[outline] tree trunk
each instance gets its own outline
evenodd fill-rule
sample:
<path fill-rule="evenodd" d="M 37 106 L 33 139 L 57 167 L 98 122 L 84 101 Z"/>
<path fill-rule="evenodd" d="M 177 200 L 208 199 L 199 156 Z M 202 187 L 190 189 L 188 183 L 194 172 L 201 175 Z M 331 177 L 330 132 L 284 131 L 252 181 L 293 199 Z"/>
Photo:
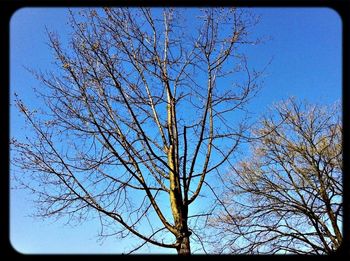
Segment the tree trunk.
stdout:
<path fill-rule="evenodd" d="M 186 256 L 191 255 L 190 246 L 190 244 L 189 235 L 183 237 L 179 239 L 178 240 L 178 241 L 180 244 L 178 248 L 177 249 L 178 255 L 184 255 Z"/>

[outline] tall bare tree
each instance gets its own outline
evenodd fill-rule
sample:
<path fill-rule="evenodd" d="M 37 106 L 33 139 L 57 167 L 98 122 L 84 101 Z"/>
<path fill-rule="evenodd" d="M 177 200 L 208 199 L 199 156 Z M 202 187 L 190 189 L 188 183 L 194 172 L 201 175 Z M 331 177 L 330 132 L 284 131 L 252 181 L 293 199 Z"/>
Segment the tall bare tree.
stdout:
<path fill-rule="evenodd" d="M 17 95 L 16 102 L 32 129 L 25 142 L 14 137 L 11 142 L 13 167 L 20 173 L 16 177 L 28 188 L 38 195 L 39 215 L 47 217 L 67 215 L 71 218 L 82 219 L 93 212 L 101 219 L 102 237 L 108 234 L 123 237 L 131 235 L 141 240 L 139 245 L 129 252 L 135 251 L 147 244 L 176 249 L 179 255 L 191 254 L 190 235 L 200 237 L 190 219 L 209 214 L 189 214 L 189 207 L 201 194 L 207 176 L 219 171 L 238 146 L 241 135 L 246 129 L 241 112 L 245 104 L 258 90 L 260 73 L 249 69 L 245 55 L 240 52 L 239 46 L 257 43 L 248 38 L 248 32 L 258 20 L 244 10 L 234 8 L 192 9 L 105 8 L 82 10 L 77 14 L 71 11 L 70 22 L 72 30 L 71 41 L 65 45 L 55 33 L 48 32 L 49 44 L 53 51 L 57 68 L 55 72 L 33 72 L 43 85 L 35 91 L 46 105 L 36 111 L 30 110 Z M 29 172 L 31 184 L 22 176 Z"/>
<path fill-rule="evenodd" d="M 220 205 L 224 207 L 218 216 L 212 219 L 212 225 L 220 231 L 224 244 L 220 246 L 222 252 L 225 248 L 236 253 L 264 253 L 329 254 L 333 253 L 340 247 L 343 238 L 342 234 L 343 208 L 342 197 L 343 193 L 342 178 L 342 123 L 340 117 L 339 105 L 326 107 L 304 103 L 298 103 L 294 98 L 276 105 L 271 115 L 263 118 L 260 125 L 254 132 L 256 136 L 251 144 L 252 156 L 241 161 L 228 176 L 224 177 L 226 186 L 225 196 L 219 200 Z"/>

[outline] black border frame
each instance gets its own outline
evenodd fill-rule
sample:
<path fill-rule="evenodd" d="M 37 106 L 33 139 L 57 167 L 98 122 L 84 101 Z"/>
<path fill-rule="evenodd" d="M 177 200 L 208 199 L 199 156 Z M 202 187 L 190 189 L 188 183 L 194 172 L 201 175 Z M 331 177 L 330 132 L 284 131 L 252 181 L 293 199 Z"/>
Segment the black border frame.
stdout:
<path fill-rule="evenodd" d="M 12 15 L 19 9 L 23 7 L 42 7 L 46 8 L 55 7 L 86 7 L 115 6 L 149 6 L 158 7 L 162 6 L 191 7 L 207 6 L 205 7 L 220 6 L 259 7 L 327 7 L 332 9 L 338 13 L 342 20 L 342 91 L 343 123 L 343 143 L 344 147 L 343 162 L 344 167 L 343 178 L 343 185 L 344 193 L 343 197 L 344 207 L 343 232 L 344 240 L 342 245 L 334 256 L 320 256 L 317 258 L 335 258 L 350 257 L 350 244 L 349 240 L 350 232 L 350 207 L 349 203 L 350 191 L 350 178 L 347 165 L 350 159 L 347 153 L 349 146 L 349 140 L 346 135 L 350 130 L 347 126 L 350 116 L 347 110 L 347 98 L 349 97 L 350 81 L 349 61 L 350 55 L 349 49 L 350 45 L 350 5 L 348 0 L 254 0 L 204 0 L 200 1 L 178 0 L 141 1 L 121 0 L 117 1 L 109 0 L 31 0 L 0 0 L 0 25 L 2 37 L 0 42 L 2 45 L 0 51 L 0 66 L 1 70 L 0 75 L 1 89 L 0 102 L 1 106 L 0 115 L 3 126 L 1 129 L 1 139 L 2 159 L 0 181 L 1 186 L 0 193 L 2 212 L 0 216 L 0 227 L 1 233 L 0 256 L 17 257 L 25 257 L 44 258 L 52 256 L 83 257 L 91 256 L 109 258 L 123 257 L 122 255 L 116 254 L 50 254 L 23 254 L 15 250 L 11 244 L 10 239 L 9 180 L 9 140 L 10 136 L 9 129 L 10 82 L 9 78 L 10 62 L 10 20 Z M 241 259 L 250 258 L 296 258 L 299 256 L 291 255 L 280 256 L 278 255 L 268 255 L 264 256 L 260 255 L 244 256 L 243 255 L 233 256 L 229 255 L 229 258 Z M 163 255 L 145 255 L 148 256 L 158 256 L 162 257 Z M 220 257 L 227 257 L 226 254 Z"/>

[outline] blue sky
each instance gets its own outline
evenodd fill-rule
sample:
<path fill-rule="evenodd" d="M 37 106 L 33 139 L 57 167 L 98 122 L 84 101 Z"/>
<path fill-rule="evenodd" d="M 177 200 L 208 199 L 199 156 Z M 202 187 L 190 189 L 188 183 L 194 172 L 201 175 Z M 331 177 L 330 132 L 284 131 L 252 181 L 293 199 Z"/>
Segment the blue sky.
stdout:
<path fill-rule="evenodd" d="M 261 16 L 261 22 L 257 25 L 252 33 L 257 36 L 270 36 L 271 39 L 259 45 L 247 48 L 247 52 L 249 64 L 261 69 L 272 57 L 272 62 L 267 71 L 262 90 L 250 105 L 250 109 L 258 116 L 274 103 L 292 96 L 312 102 L 318 102 L 324 104 L 332 103 L 341 99 L 341 19 L 334 10 L 323 8 L 257 8 L 252 11 Z M 110 238 L 100 243 L 96 236 L 99 231 L 98 223 L 92 220 L 77 226 L 65 225 L 64 220 L 41 220 L 30 217 L 34 208 L 31 195 L 25 191 L 17 190 L 12 190 L 10 196 L 10 240 L 15 249 L 24 253 L 120 253 L 131 243 L 127 241 L 121 241 Z M 69 33 L 67 25 L 67 9 L 49 8 L 28 8 L 17 11 L 12 17 L 10 26 L 10 86 L 11 100 L 16 91 L 27 104 L 34 106 L 39 104 L 31 89 L 39 84 L 29 72 L 25 70 L 23 66 L 39 69 L 53 69 L 51 52 L 46 43 L 45 26 L 51 30 L 57 31 L 64 39 Z M 11 106 L 10 111 L 10 135 L 18 137 L 22 135 L 23 120 L 19 116 L 15 109 Z M 162 249 L 153 247 L 149 249 L 143 247 L 142 252 L 152 252 L 167 253 Z"/>

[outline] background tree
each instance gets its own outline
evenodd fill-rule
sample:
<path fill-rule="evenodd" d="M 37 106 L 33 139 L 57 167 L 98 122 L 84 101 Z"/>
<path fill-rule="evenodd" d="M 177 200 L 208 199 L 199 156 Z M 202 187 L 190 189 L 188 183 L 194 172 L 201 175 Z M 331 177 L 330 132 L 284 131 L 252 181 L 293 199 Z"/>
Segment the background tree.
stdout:
<path fill-rule="evenodd" d="M 342 243 L 342 129 L 339 106 L 327 107 L 297 103 L 294 98 L 276 105 L 271 115 L 263 118 L 260 125 L 254 132 L 256 136 L 251 144 L 252 156 L 240 162 L 225 179 L 226 189 L 223 198 L 219 200 L 224 209 L 216 218 L 212 220 L 212 225 L 220 231 L 224 245 L 219 246 L 222 252 L 226 249 L 238 253 L 266 253 L 329 254 L 334 252 Z"/>
<path fill-rule="evenodd" d="M 38 215 L 46 217 L 57 216 L 67 216 L 71 219 L 80 221 L 92 214 L 100 218 L 102 236 L 112 235 L 121 237 L 134 236 L 142 241 L 131 252 L 135 251 L 147 244 L 176 249 L 179 254 L 185 255 L 190 254 L 190 236 L 201 237 L 195 231 L 196 223 L 191 220 L 211 213 L 189 214 L 189 206 L 199 198 L 208 175 L 220 171 L 235 150 L 246 127 L 240 111 L 257 90 L 260 73 L 249 70 L 245 56 L 239 52 L 239 46 L 256 42 L 248 39 L 248 32 L 257 20 L 246 12 L 237 8 L 192 10 L 191 21 L 187 21 L 181 15 L 186 10 L 166 9 L 153 9 L 105 8 L 94 10 L 83 10 L 76 14 L 71 11 L 70 22 L 72 30 L 71 41 L 65 45 L 55 33 L 48 32 L 49 44 L 53 51 L 57 68 L 55 72 L 33 72 L 43 85 L 35 90 L 39 97 L 47 105 L 35 110 L 30 110 L 17 95 L 16 103 L 31 128 L 24 142 L 13 137 L 11 143 L 13 167 L 20 173 L 16 177 L 23 185 L 37 195 Z M 232 117 L 237 110 L 238 116 Z"/>

